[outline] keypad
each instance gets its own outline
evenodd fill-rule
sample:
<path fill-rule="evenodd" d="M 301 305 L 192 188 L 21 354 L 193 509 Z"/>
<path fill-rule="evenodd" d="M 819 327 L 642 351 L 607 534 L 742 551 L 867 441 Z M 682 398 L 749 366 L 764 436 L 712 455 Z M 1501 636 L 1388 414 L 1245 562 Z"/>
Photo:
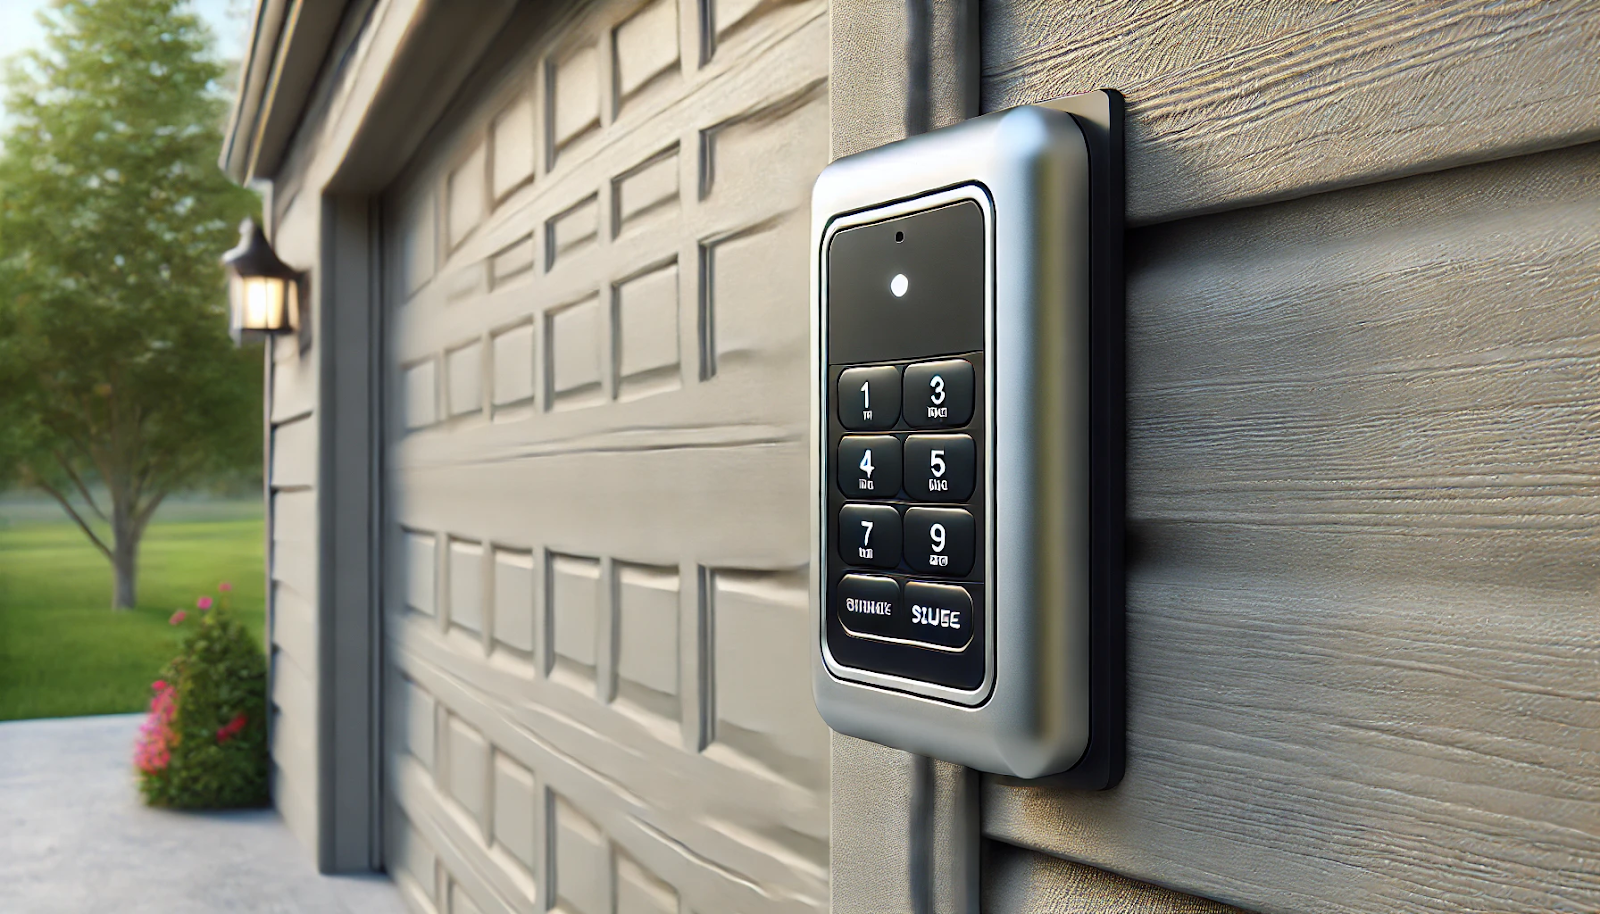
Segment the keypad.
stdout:
<path fill-rule="evenodd" d="M 831 456 L 838 495 L 832 496 L 832 558 L 830 606 L 838 625 L 853 637 L 945 654 L 963 652 L 972 642 L 982 615 L 982 507 L 979 368 L 981 354 L 916 362 L 842 367 L 835 375 Z"/>

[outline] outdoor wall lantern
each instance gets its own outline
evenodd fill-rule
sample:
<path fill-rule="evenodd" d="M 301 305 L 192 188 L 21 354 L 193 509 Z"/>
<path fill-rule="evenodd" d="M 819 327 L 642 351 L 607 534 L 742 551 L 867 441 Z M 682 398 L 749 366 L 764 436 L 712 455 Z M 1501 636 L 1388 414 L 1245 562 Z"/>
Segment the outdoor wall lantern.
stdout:
<path fill-rule="evenodd" d="M 222 260 L 228 272 L 230 296 L 230 332 L 236 342 L 297 332 L 301 319 L 301 274 L 283 262 L 273 250 L 260 226 L 251 218 L 241 224 L 241 237 L 239 245 L 226 253 Z"/>

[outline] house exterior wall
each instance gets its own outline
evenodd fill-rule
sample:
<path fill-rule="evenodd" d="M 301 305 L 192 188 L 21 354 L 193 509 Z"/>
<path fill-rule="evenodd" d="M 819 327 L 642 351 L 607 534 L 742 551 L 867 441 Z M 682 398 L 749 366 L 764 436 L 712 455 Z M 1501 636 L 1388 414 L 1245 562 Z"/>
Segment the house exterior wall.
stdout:
<path fill-rule="evenodd" d="M 272 785 L 274 801 L 292 832 L 309 848 L 317 848 L 317 792 L 319 655 L 318 595 L 321 539 L 318 528 L 317 486 L 319 453 L 317 352 L 313 341 L 303 349 L 301 337 L 278 338 L 266 344 L 269 367 L 269 552 L 268 556 Z M 300 213 L 289 212 L 277 224 L 278 237 L 287 239 L 297 230 L 315 229 Z M 310 250 L 280 250 L 280 255 L 302 264 L 315 259 L 315 247 Z"/>
<path fill-rule="evenodd" d="M 1006 0 L 983 4 L 984 106 L 994 109 L 1093 85 L 1115 85 L 1129 96 L 1127 284 L 1129 375 L 1129 776 L 1117 791 L 1091 796 L 986 778 L 981 803 L 987 836 L 1262 911 L 1589 910 L 1600 900 L 1600 770 L 1593 764 L 1600 724 L 1596 466 L 1600 466 L 1600 271 L 1600 9 L 1585 3 L 1188 4 L 1167 8 Z"/>
<path fill-rule="evenodd" d="M 1127 96 L 1129 446 L 1128 769 L 1121 786 L 1099 794 L 985 776 L 980 787 L 985 911 L 1191 911 L 1214 906 L 1166 888 L 1263 911 L 1590 910 L 1596 905 L 1600 786 L 1595 767 L 1597 637 L 1595 539 L 1597 295 L 1600 18 L 1585 4 L 1094 4 L 1010 0 L 980 3 L 984 111 L 1106 86 Z M 835 860 L 852 858 L 895 817 L 911 822 L 904 893 L 863 905 L 865 876 L 835 869 L 835 911 L 916 910 L 917 874 L 939 867 L 938 833 L 919 833 L 914 811 L 951 808 L 913 759 L 836 737 L 834 771 L 906 773 L 907 800 L 834 808 Z M 902 47 L 863 61 L 867 39 L 835 36 L 834 83 L 898 60 Z M 835 100 L 835 151 L 894 128 L 894 110 L 859 123 Z"/>
<path fill-rule="evenodd" d="M 1582 2 L 1092 4 L 1043 0 L 597 3 L 520 12 L 493 47 L 507 4 L 471 33 L 439 3 L 355 4 L 274 185 L 274 238 L 286 260 L 313 270 L 316 333 L 274 345 L 271 393 L 272 611 L 275 794 L 287 821 L 329 869 L 383 860 L 419 909 L 815 910 L 828 878 L 835 912 L 966 911 L 1053 911 L 1594 910 L 1600 883 L 1595 529 L 1600 195 L 1600 13 Z M 722 601 L 784 605 L 805 544 L 770 524 L 786 510 L 804 518 L 796 415 L 759 393 L 805 382 L 804 362 L 787 360 L 782 322 L 805 302 L 772 285 L 772 309 L 733 331 L 701 324 L 721 242 L 767 233 L 774 270 L 807 243 L 785 215 L 819 135 L 841 156 L 976 113 L 1099 87 L 1127 96 L 1130 573 L 1127 779 L 1105 794 L 1005 781 L 843 737 L 832 737 L 831 834 L 824 834 L 814 752 L 787 779 L 707 774 L 762 755 L 718 740 L 714 627 L 692 628 Z M 352 479 L 330 367 L 384 331 L 392 491 L 362 515 L 384 525 L 386 843 L 342 853 L 373 814 L 338 810 L 340 763 L 361 766 L 329 706 L 362 634 L 340 629 L 356 606 L 335 596 L 336 518 Z M 626 681 L 660 669 L 628 651 L 629 597 L 676 593 L 678 717 Z M 716 451 L 716 475 L 754 474 L 715 542 L 657 523 L 716 502 L 687 454 Z M 717 788 L 754 810 L 759 783 L 798 826 L 785 838 L 691 821 Z M 676 264 L 677 322 L 613 338 L 635 285 Z M 664 22 L 663 5 L 676 13 L 678 67 L 630 80 L 622 47 L 653 61 L 663 42 L 629 45 L 619 25 Z M 804 122 L 795 149 L 713 158 L 724 121 L 759 139 Z M 365 266 L 360 220 L 373 220 L 391 294 L 330 292 Z M 686 394 L 700 399 L 670 420 L 733 436 L 713 450 L 701 437 L 669 441 L 649 407 Z M 473 77 L 421 78 L 405 51 L 421 32 Z M 570 444 L 587 442 L 617 489 L 597 508 Z M 562 72 L 594 81 L 594 115 L 565 120 Z M 722 97 L 682 91 L 707 68 L 742 60 Z M 338 330 L 327 309 L 377 301 L 379 317 Z M 495 130 L 527 112 L 530 148 L 496 148 Z M 431 236 L 425 282 L 407 276 L 424 211 Z M 630 352 L 655 352 L 675 325 L 678 356 L 630 371 Z M 662 189 L 672 177 L 678 203 L 630 206 L 630 187 Z M 717 348 L 741 337 L 772 346 L 744 364 Z M 519 575 L 527 584 L 527 614 L 494 590 Z M 397 103 L 384 87 L 411 78 L 439 84 Z M 759 427 L 771 438 L 741 464 L 739 431 Z M 468 172 L 488 182 L 478 205 L 452 188 Z M 594 625 L 591 655 L 567 636 L 586 613 Z M 748 179 L 738 204 L 719 209 L 717 185 Z M 783 901 L 734 886 L 757 870 Z M 715 386 L 742 372 L 762 380 L 741 392 Z M 754 268 L 725 289 L 765 291 Z M 768 210 L 755 205 L 766 182 L 782 185 Z M 656 833 L 692 837 L 669 856 Z M 594 343 L 580 366 L 564 339 Z M 507 163 L 531 151 L 531 182 Z"/>

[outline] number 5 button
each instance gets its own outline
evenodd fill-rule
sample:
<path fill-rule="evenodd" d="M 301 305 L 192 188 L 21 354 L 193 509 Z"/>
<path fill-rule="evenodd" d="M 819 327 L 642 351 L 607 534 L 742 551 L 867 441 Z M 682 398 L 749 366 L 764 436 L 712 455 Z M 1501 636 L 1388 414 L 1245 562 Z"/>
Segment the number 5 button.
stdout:
<path fill-rule="evenodd" d="M 973 493 L 976 471 L 975 446 L 971 436 L 956 434 L 929 435 L 910 435 L 905 444 L 905 485 L 909 498 L 918 501 L 954 502 L 966 500 Z"/>
<path fill-rule="evenodd" d="M 853 498 L 892 498 L 898 494 L 901 484 L 901 448 L 899 440 L 892 436 L 866 435 L 845 435 L 840 441 L 838 449 L 838 485 L 845 496 Z"/>
<path fill-rule="evenodd" d="M 913 507 L 908 510 L 904 518 L 905 557 L 908 564 L 919 572 L 958 576 L 966 576 L 972 569 L 975 553 L 975 520 L 970 513 L 962 509 Z"/>

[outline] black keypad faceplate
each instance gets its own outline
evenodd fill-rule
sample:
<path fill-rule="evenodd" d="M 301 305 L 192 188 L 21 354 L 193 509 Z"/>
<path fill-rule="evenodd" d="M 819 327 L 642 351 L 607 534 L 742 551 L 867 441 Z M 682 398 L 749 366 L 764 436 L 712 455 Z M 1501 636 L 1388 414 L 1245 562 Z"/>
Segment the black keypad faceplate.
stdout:
<path fill-rule="evenodd" d="M 833 659 L 843 665 L 969 691 L 984 684 L 988 651 L 986 572 L 988 557 L 986 355 L 987 240 L 983 212 L 975 202 L 965 201 L 837 232 L 828 249 L 828 372 L 825 381 L 825 635 Z"/>

